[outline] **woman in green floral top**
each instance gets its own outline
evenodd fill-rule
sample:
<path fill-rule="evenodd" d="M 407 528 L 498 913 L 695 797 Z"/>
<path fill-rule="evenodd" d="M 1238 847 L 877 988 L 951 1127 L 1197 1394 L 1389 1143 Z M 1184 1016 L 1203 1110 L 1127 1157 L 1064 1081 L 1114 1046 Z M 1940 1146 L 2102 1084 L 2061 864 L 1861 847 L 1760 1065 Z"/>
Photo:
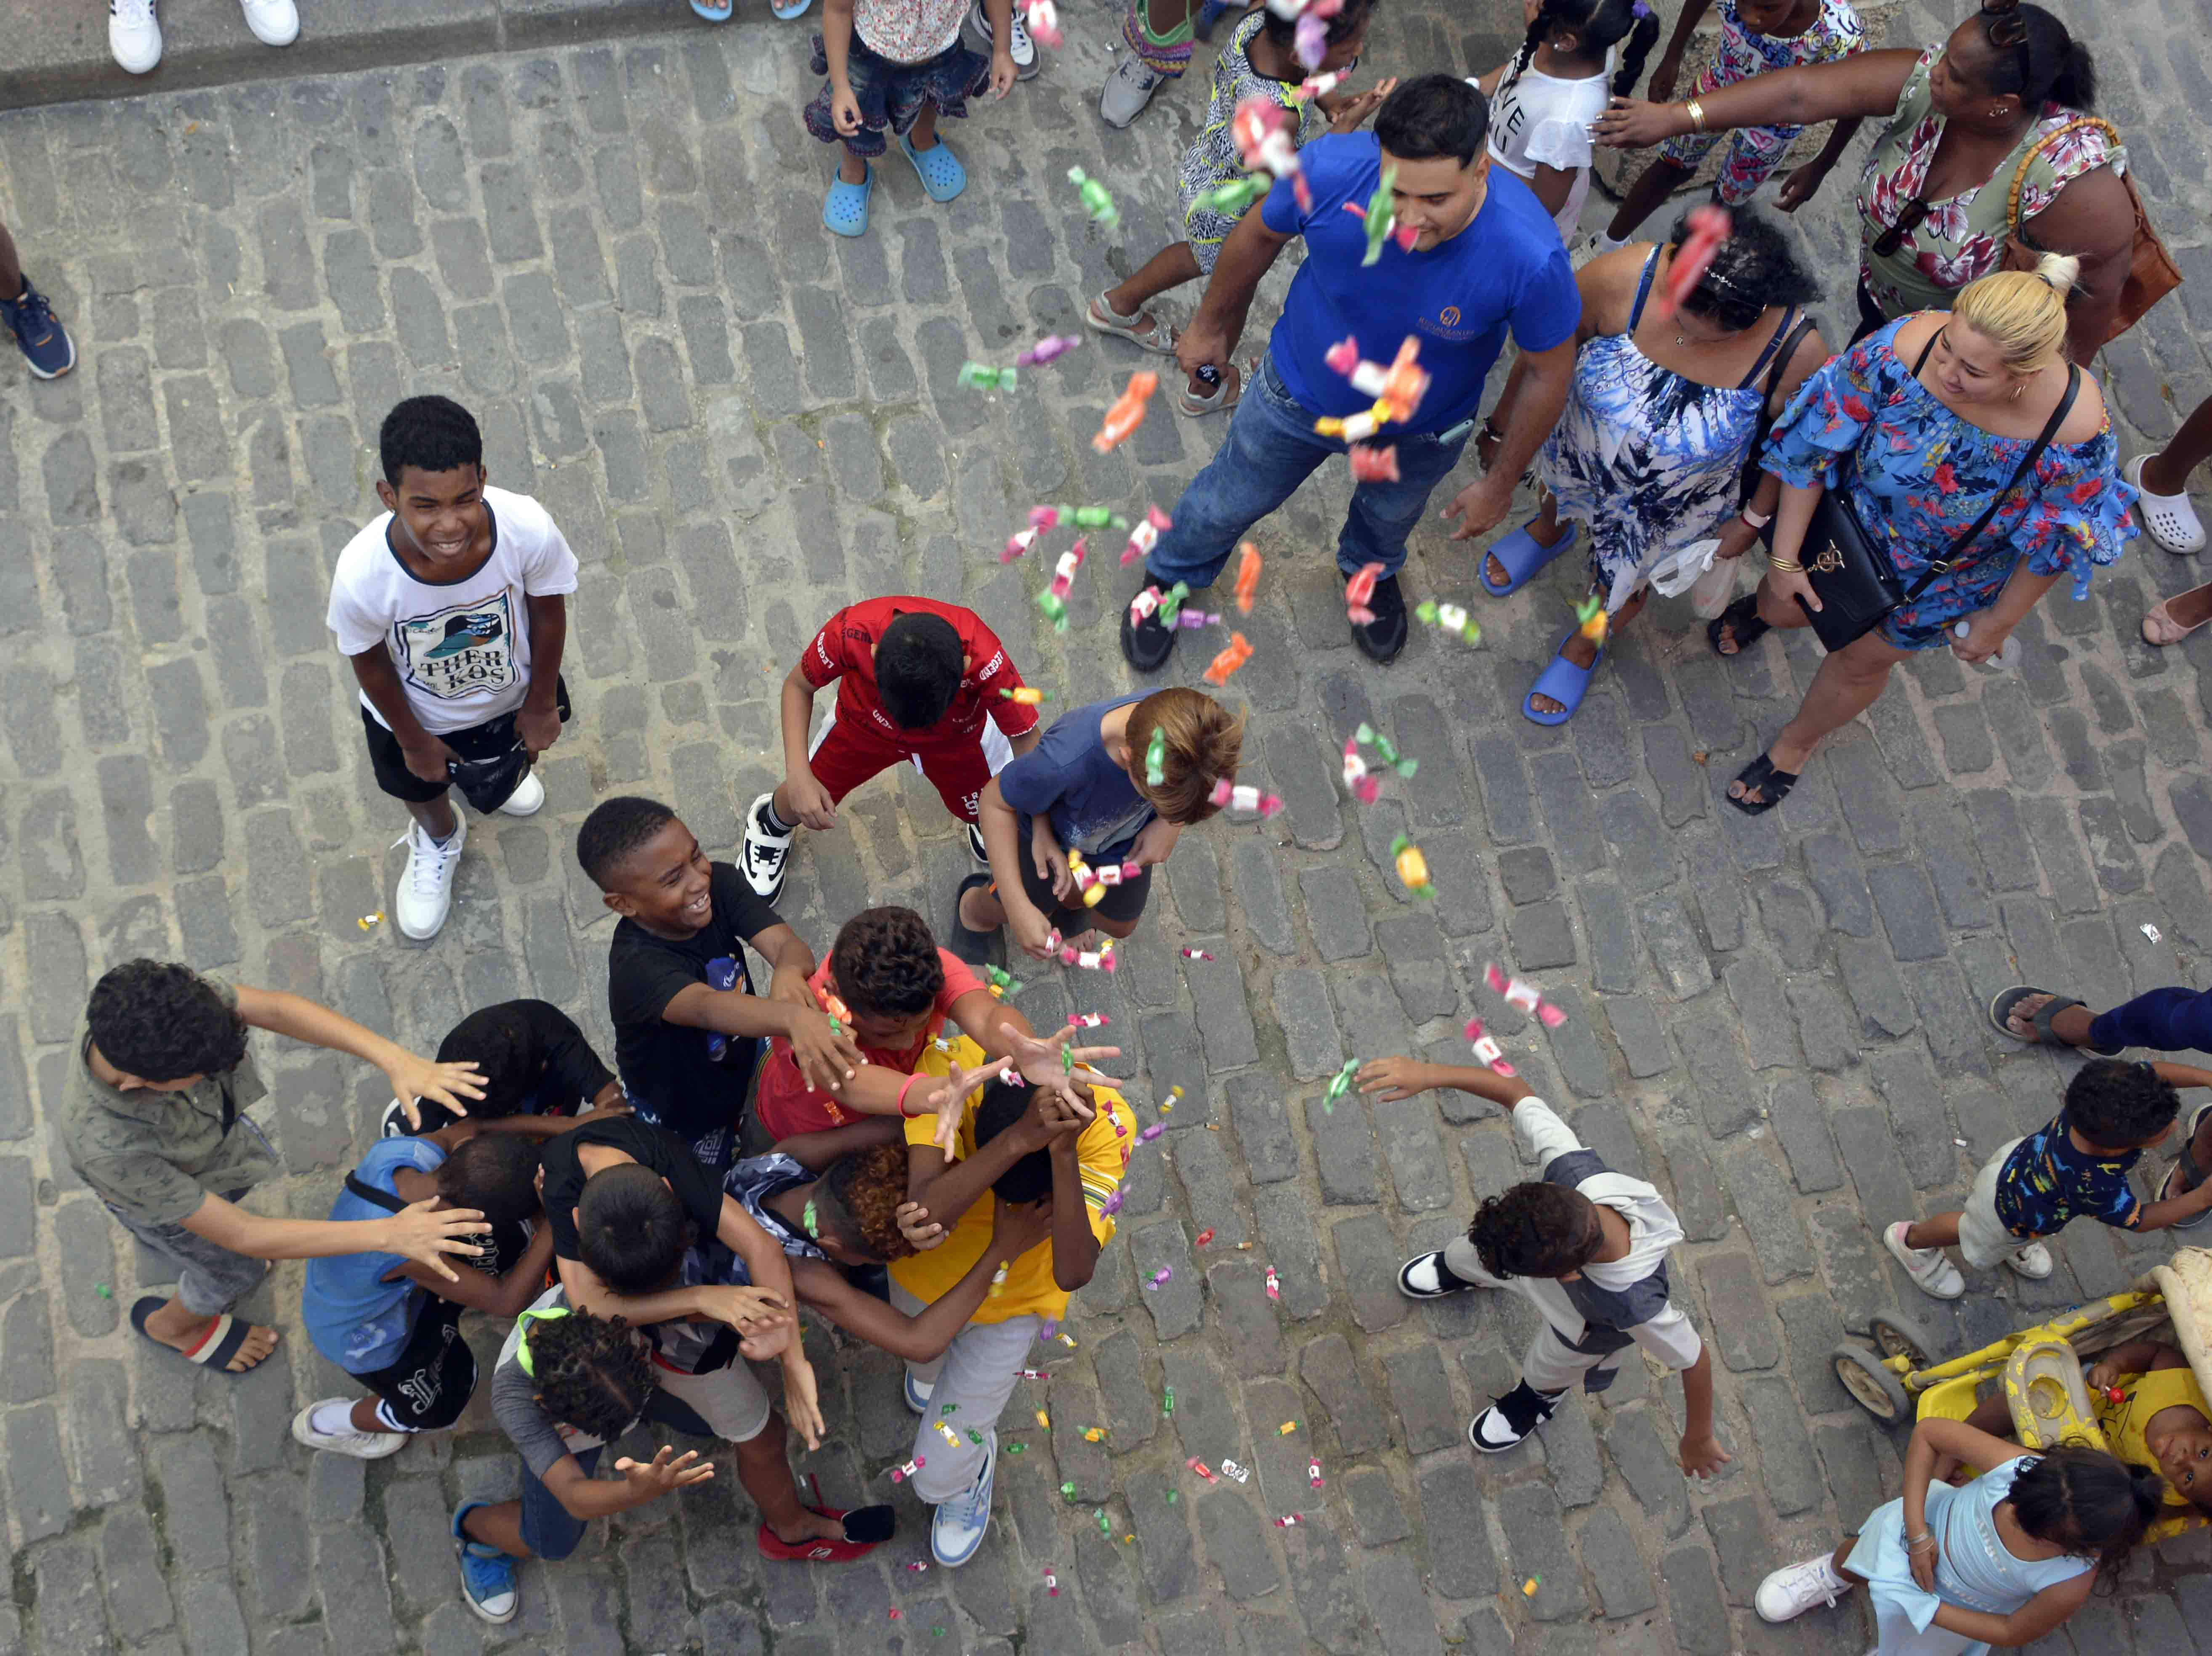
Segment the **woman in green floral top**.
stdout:
<path fill-rule="evenodd" d="M 1596 124 L 1601 141 L 1615 147 L 1640 148 L 1687 132 L 1876 116 L 1888 123 L 1875 142 L 1856 197 L 1862 240 L 1859 337 L 1918 309 L 1948 308 L 1960 288 L 2000 267 L 2007 237 L 2015 229 L 2033 249 L 2075 255 L 2082 269 L 2069 306 L 2068 356 L 2086 363 L 2103 343 L 2133 254 L 2134 209 L 2122 178 L 2126 156 L 2103 123 L 2083 124 L 2095 100 L 2096 73 L 2088 51 L 2046 9 L 2015 0 L 1988 0 L 1938 47 L 1865 52 L 1840 62 L 1776 71 L 1685 103 L 1654 104 L 1619 98 Z M 2009 203 L 2025 162 L 2015 225 Z M 1791 209 L 1810 196 L 1809 190 L 1784 204 Z"/>

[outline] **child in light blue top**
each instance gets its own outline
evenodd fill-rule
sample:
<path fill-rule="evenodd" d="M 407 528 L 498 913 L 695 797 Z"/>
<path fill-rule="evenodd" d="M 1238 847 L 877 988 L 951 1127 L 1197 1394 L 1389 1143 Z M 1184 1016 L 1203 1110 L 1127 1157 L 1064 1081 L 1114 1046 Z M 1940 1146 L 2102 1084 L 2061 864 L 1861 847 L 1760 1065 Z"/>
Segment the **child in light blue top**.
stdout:
<path fill-rule="evenodd" d="M 2164 1484 L 2156 1471 L 2130 1465 L 2102 1450 L 2075 1447 L 2034 1453 L 1957 1421 L 1929 1417 L 1917 1425 L 1905 1463 L 1905 1494 L 1875 1509 L 1837 1552 L 1777 1570 L 1762 1582 L 1754 1603 L 1768 1622 L 1786 1621 L 1863 1583 L 1869 1586 L 1876 1611 L 1879 1656 L 1982 1656 L 1994 1646 L 2022 1647 L 2051 1634 L 2086 1603 L 2100 1568 L 2117 1573 L 2160 1512 Z M 1942 1454 L 1990 1469 L 1957 1489 L 1932 1478 Z"/>

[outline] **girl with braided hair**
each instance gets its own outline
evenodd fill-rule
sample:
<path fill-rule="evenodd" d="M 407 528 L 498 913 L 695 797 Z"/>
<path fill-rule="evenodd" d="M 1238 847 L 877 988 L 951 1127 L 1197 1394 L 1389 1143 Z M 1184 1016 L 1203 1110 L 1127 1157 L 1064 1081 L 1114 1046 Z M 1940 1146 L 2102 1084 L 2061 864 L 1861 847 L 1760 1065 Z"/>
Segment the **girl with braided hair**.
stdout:
<path fill-rule="evenodd" d="M 1590 125 L 1607 107 L 1609 95 L 1632 91 L 1659 30 L 1658 18 L 1645 0 L 1523 0 L 1528 33 L 1515 58 L 1476 82 L 1492 104 L 1486 147 L 1492 160 L 1527 182 L 1558 223 L 1564 241 L 1574 235 L 1588 188 L 1593 149 Z"/>

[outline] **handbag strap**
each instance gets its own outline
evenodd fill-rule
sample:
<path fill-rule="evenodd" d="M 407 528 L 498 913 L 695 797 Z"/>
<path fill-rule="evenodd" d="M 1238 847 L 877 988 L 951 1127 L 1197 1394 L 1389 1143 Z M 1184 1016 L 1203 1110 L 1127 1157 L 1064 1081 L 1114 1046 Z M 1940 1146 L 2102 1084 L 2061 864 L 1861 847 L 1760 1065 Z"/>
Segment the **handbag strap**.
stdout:
<path fill-rule="evenodd" d="M 2111 122 L 2095 116 L 2079 116 L 2063 123 L 2033 141 L 2015 169 L 2008 195 L 2006 221 L 2008 234 L 2016 235 L 2021 232 L 2020 200 L 2029 167 L 2041 152 L 2070 131 L 2090 127 L 2101 128 L 2115 151 L 2124 147 L 2117 129 Z"/>
<path fill-rule="evenodd" d="M 1952 542 L 1942 558 L 1933 562 L 1902 597 L 1899 608 L 1913 603 L 1936 576 L 1954 567 L 1965 550 L 1984 530 L 2011 494 L 2029 476 L 2071 409 L 2078 393 L 2081 370 L 2069 363 L 2067 389 L 2036 439 L 2024 455 L 2003 489 L 1997 494 L 1976 521 Z"/>
<path fill-rule="evenodd" d="M 402 1211 L 408 1204 L 398 1198 L 378 1190 L 359 1179 L 356 1174 L 349 1172 L 344 1180 L 344 1188 L 357 1198 L 394 1214 Z"/>

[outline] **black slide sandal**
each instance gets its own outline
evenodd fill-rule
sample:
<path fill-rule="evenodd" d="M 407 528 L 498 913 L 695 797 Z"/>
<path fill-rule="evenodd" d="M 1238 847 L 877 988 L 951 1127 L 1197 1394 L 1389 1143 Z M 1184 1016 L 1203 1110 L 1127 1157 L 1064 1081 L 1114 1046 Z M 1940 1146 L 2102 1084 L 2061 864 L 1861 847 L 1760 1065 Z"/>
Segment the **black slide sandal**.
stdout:
<path fill-rule="evenodd" d="M 991 949 L 999 932 L 981 933 L 965 925 L 959 918 L 960 905 L 969 889 L 994 888 L 993 876 L 981 871 L 969 874 L 962 882 L 956 895 L 948 943 L 951 952 L 969 966 L 981 968 L 989 964 Z"/>
<path fill-rule="evenodd" d="M 2108 1057 L 2116 1056 L 2124 1048 L 2096 1046 L 2087 1042 L 2073 1044 L 2057 1035 L 2053 1025 L 2057 1016 L 2067 1010 L 2085 1004 L 2081 1001 L 2030 986 L 2016 985 L 1994 997 L 1988 1009 L 1990 1022 L 1997 1033 L 2013 1040 L 2050 1046 L 2063 1050 L 2069 1047 Z M 2034 1035 L 2025 1038 L 2008 1027 L 2008 1019 L 2019 1002 L 2035 994 L 2050 998 L 2031 1018 Z"/>
<path fill-rule="evenodd" d="M 1714 653 L 1724 661 L 1741 655 L 1766 633 L 1772 626 L 1758 615 L 1758 602 L 1755 591 L 1735 600 L 1717 616 L 1707 623 L 1708 643 Z M 1732 628 L 1735 650 L 1724 652 L 1721 646 L 1721 631 L 1723 627 Z"/>
<path fill-rule="evenodd" d="M 1799 774 L 1777 769 L 1767 754 L 1763 753 L 1741 770 L 1735 780 L 1747 789 L 1760 789 L 1767 797 L 1753 802 L 1731 794 L 1723 795 L 1730 804 L 1750 816 L 1762 814 L 1784 801 L 1799 779 Z"/>

